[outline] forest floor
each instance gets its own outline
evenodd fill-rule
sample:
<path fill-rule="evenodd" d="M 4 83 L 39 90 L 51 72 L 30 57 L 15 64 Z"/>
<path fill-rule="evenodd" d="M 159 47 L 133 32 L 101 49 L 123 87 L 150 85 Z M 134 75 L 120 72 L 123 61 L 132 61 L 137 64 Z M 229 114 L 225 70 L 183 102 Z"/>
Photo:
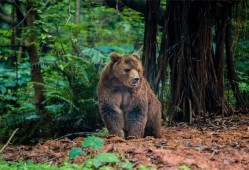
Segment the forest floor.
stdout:
<path fill-rule="evenodd" d="M 98 152 L 107 152 L 118 153 L 125 156 L 128 159 L 136 166 L 154 164 L 154 169 L 177 169 L 183 165 L 187 166 L 192 169 L 249 169 L 249 114 L 245 115 L 237 115 L 229 117 L 219 117 L 212 120 L 206 120 L 206 122 L 198 123 L 191 126 L 185 123 L 181 123 L 177 124 L 173 127 L 164 127 L 162 131 L 163 137 L 159 139 L 149 137 L 142 139 L 133 139 L 127 140 L 117 137 L 103 137 L 105 144 Z M 67 138 L 50 140 L 34 146 L 14 146 L 10 145 L 3 151 L 3 160 L 10 161 L 31 160 L 34 162 L 43 162 L 60 165 L 68 156 L 69 150 L 74 147 L 80 147 L 83 137 L 81 137 L 71 140 Z M 75 163 L 82 163 L 84 157 L 79 156 L 69 161 Z"/>

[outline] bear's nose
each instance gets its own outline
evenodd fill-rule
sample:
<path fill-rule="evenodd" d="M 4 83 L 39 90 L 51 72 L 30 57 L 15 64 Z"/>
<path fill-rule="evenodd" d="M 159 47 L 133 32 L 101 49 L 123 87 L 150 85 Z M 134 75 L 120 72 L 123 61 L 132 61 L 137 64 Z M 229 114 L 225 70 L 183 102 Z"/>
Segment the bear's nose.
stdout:
<path fill-rule="evenodd" d="M 133 80 L 136 82 L 137 82 L 141 79 L 139 77 L 135 77 Z"/>

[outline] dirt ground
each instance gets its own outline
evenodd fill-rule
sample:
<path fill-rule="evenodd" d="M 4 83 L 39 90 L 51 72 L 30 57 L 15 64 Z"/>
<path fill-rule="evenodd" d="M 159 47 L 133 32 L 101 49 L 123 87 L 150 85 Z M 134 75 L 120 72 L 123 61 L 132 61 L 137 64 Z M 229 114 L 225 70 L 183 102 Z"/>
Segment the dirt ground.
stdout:
<path fill-rule="evenodd" d="M 177 124 L 173 127 L 163 127 L 163 137 L 160 139 L 156 139 L 149 137 L 142 139 L 135 139 L 127 140 L 117 137 L 103 137 L 105 144 L 103 148 L 97 152 L 107 152 L 120 153 L 137 166 L 141 164 L 145 165 L 154 164 L 155 169 L 176 169 L 183 164 L 193 169 L 218 169 L 222 170 L 229 169 L 249 169 L 249 114 L 246 115 L 240 115 L 222 118 L 221 117 L 192 125 L 191 126 L 185 123 L 181 123 Z M 74 147 L 80 147 L 83 137 L 80 137 L 73 140 L 67 139 L 68 138 L 57 140 L 58 139 L 49 140 L 44 143 L 38 144 L 34 146 L 8 146 L 3 153 L 3 158 L 7 161 L 32 160 L 34 162 L 46 162 L 50 164 L 56 164 L 60 165 L 68 156 L 69 150 Z M 84 157 L 77 157 L 70 161 L 77 163 L 84 161 Z"/>

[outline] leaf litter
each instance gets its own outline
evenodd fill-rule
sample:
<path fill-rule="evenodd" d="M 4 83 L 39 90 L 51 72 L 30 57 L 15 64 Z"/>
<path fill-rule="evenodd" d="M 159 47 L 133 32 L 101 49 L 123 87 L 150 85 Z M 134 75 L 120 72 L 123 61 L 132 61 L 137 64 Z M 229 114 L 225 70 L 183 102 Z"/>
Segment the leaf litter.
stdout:
<path fill-rule="evenodd" d="M 162 130 L 163 138 L 157 139 L 152 137 L 148 137 L 141 139 L 135 139 L 125 140 L 116 136 L 107 136 L 103 137 L 105 144 L 100 150 L 95 151 L 89 155 L 80 155 L 68 161 L 79 164 L 97 153 L 105 152 L 116 153 L 122 155 L 136 166 L 141 165 L 148 166 L 152 164 L 155 169 L 177 169 L 182 166 L 186 166 L 192 169 L 249 169 L 249 119 L 248 115 L 239 115 L 227 117 L 218 117 L 212 120 L 208 118 L 205 122 L 201 122 L 190 125 L 183 123 L 178 123 L 171 127 L 164 126 Z M 81 143 L 84 139 L 84 137 L 79 137 L 72 140 L 68 139 L 69 138 L 48 140 L 44 143 L 40 143 L 34 146 L 18 146 L 10 145 L 4 150 L 2 155 L 3 159 L 10 162 L 23 160 L 24 161 L 31 160 L 35 163 L 46 163 L 60 165 L 68 158 L 69 150 L 76 147 L 81 147 Z"/>

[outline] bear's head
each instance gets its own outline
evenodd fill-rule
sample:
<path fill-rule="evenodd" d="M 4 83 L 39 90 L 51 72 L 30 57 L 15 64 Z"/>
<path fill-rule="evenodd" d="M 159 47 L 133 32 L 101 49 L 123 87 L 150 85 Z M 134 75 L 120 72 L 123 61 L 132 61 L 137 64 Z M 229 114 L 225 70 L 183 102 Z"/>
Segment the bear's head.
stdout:
<path fill-rule="evenodd" d="M 143 69 L 142 65 L 140 61 L 140 58 L 138 54 L 132 54 L 128 56 L 121 56 L 113 52 L 113 53 L 110 54 L 110 58 L 113 65 L 112 69 L 113 73 L 114 76 L 126 87 L 130 88 L 134 88 L 138 86 L 142 79 L 143 73 Z"/>

